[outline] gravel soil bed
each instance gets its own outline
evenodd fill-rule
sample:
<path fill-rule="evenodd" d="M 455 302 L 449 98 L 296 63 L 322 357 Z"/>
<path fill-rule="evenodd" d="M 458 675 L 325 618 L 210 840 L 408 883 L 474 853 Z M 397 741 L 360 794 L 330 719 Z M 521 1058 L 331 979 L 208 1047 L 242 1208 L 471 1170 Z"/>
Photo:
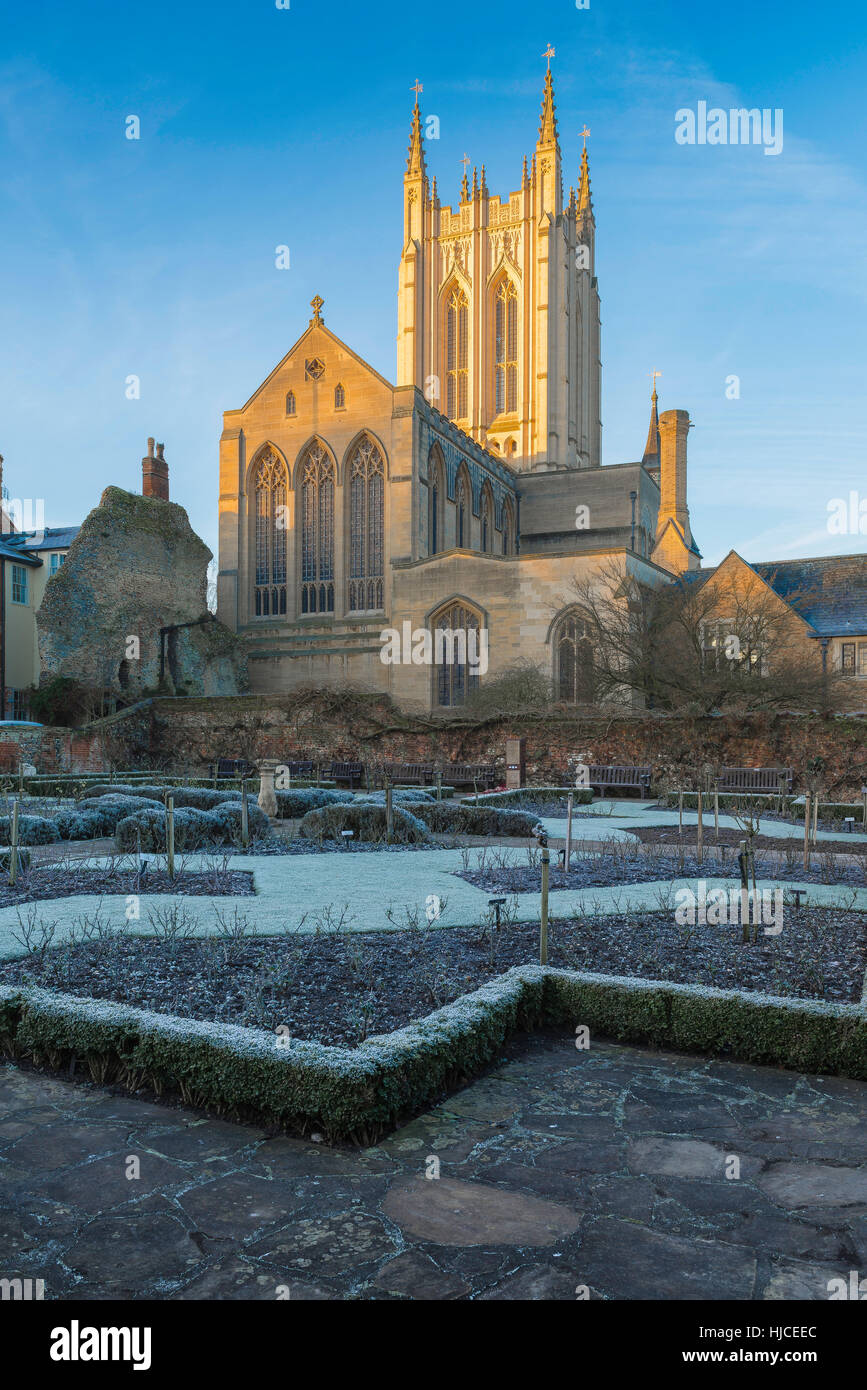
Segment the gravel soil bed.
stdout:
<path fill-rule="evenodd" d="M 694 854 L 654 855 L 611 853 L 574 853 L 569 873 L 560 869 L 553 852 L 549 873 L 549 888 L 553 890 L 636 885 L 674 878 L 731 878 L 732 886 L 741 886 L 736 853 L 730 852 L 723 858 L 708 854 L 700 865 Z M 813 857 L 809 871 L 804 870 L 802 860 L 797 857 L 791 864 L 757 852 L 755 860 L 757 878 L 771 878 L 784 882 L 809 882 L 828 885 L 840 885 L 841 889 L 864 886 L 867 881 L 867 863 L 850 864 L 834 854 Z M 457 875 L 484 891 L 510 894 L 539 893 L 541 889 L 541 869 L 537 866 L 504 866 L 485 862 L 489 852 L 483 849 L 479 853 L 479 866 L 456 871 Z"/>
<path fill-rule="evenodd" d="M 442 928 L 409 927 L 393 933 L 349 933 L 338 930 L 303 936 L 158 940 L 126 935 L 49 950 L 0 966 L 0 981 L 36 984 L 81 996 L 109 999 L 183 1017 L 238 1024 L 270 1031 L 286 1027 L 291 1037 L 353 1047 L 372 1035 L 390 1032 L 474 989 L 511 966 L 538 961 L 538 926 L 510 922 L 507 905 L 502 927 Z M 860 1001 L 867 951 L 867 915 L 837 909 L 787 910 L 782 934 L 743 944 L 741 925 L 679 927 L 672 910 L 555 920 L 550 923 L 549 963 L 554 966 L 843 1002 Z"/>
<path fill-rule="evenodd" d="M 183 896 L 254 896 L 253 875 L 246 871 L 218 868 L 211 872 L 194 872 L 181 869 L 172 880 L 166 870 L 150 867 L 140 882 L 134 868 L 113 869 L 78 866 L 53 869 L 34 866 L 21 874 L 15 886 L 10 886 L 6 874 L 0 881 L 0 908 L 79 895 L 177 894 Z"/>

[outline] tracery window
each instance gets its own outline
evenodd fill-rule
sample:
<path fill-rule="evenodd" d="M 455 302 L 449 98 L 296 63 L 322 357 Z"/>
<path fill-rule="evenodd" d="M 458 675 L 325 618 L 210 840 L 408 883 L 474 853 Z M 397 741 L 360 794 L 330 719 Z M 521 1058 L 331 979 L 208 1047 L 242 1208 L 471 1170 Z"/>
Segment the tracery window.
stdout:
<path fill-rule="evenodd" d="M 305 359 L 305 380 L 317 380 L 321 379 L 325 371 L 325 364 L 321 359 L 317 358 Z"/>
<path fill-rule="evenodd" d="M 334 462 L 320 443 L 314 442 L 305 453 L 300 472 L 301 512 L 301 614 L 334 612 L 334 525 L 335 471 Z"/>
<path fill-rule="evenodd" d="M 350 516 L 348 601 L 347 606 L 350 611 L 381 610 L 383 606 L 384 461 L 380 449 L 368 438 L 364 436 L 354 448 L 348 466 Z"/>
<path fill-rule="evenodd" d="M 504 555 L 513 555 L 515 551 L 514 514 L 511 502 L 506 500 L 503 506 L 503 522 L 502 551 Z"/>
<path fill-rule="evenodd" d="M 287 513 L 288 476 L 284 461 L 270 448 L 264 451 L 257 463 L 254 476 L 255 518 L 255 568 L 254 609 L 257 617 L 286 615 L 287 609 Z"/>
<path fill-rule="evenodd" d="M 555 629 L 554 638 L 554 675 L 557 698 L 564 703 L 593 703 L 595 691 L 593 649 L 589 625 L 576 612 L 570 611 L 563 616 Z"/>
<path fill-rule="evenodd" d="M 482 497 L 480 523 L 481 545 L 482 553 L 487 553 L 493 549 L 493 535 L 494 531 L 493 514 L 493 503 L 490 489 L 487 485 L 483 488 Z"/>
<path fill-rule="evenodd" d="M 431 452 L 429 464 L 429 555 L 437 554 L 443 547 L 443 501 L 445 492 L 442 460 L 437 449 Z"/>
<path fill-rule="evenodd" d="M 456 602 L 450 604 L 435 617 L 432 624 L 434 667 L 434 702 L 437 706 L 450 707 L 463 704 L 470 693 L 478 687 L 482 632 L 479 615 L 463 603 Z"/>
<path fill-rule="evenodd" d="M 451 420 L 465 419 L 468 409 L 468 303 L 466 295 L 455 285 L 448 298 L 446 319 L 446 413 Z"/>
<path fill-rule="evenodd" d="M 460 474 L 457 481 L 455 493 L 456 507 L 456 544 L 458 548 L 469 547 L 469 531 L 470 527 L 469 514 L 468 491 L 465 476 Z"/>
<path fill-rule="evenodd" d="M 495 297 L 495 414 L 514 412 L 517 408 L 518 309 L 517 291 L 510 278 L 506 277 L 500 281 Z"/>

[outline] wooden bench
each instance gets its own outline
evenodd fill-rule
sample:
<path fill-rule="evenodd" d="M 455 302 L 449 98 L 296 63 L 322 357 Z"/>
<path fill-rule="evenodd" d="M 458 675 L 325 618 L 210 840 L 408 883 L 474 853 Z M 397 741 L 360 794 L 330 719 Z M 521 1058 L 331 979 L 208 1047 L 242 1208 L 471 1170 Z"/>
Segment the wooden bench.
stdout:
<path fill-rule="evenodd" d="M 372 771 L 371 778 L 374 787 L 382 787 L 387 780 L 391 785 L 414 785 L 423 786 L 427 785 L 433 780 L 434 769 L 432 764 L 424 763 L 387 763 Z"/>
<path fill-rule="evenodd" d="M 785 783 L 785 794 L 791 794 L 793 783 L 793 770 L 789 768 L 763 767 L 755 768 L 723 767 L 722 773 L 716 780 L 717 790 L 721 792 L 746 792 L 779 795 L 781 782 Z"/>
<path fill-rule="evenodd" d="M 442 779 L 445 784 L 450 785 L 473 784 L 478 787 L 489 789 L 498 785 L 502 778 L 495 767 L 491 765 L 444 764 L 442 768 Z"/>
<path fill-rule="evenodd" d="M 330 780 L 337 782 L 348 782 L 350 789 L 357 783 L 361 785 L 364 779 L 365 771 L 364 764 L 359 762 L 332 762 L 330 768 Z"/>
<path fill-rule="evenodd" d="M 587 785 L 601 793 L 610 790 L 636 790 L 644 796 L 648 796 L 652 770 L 650 766 L 634 765 L 590 765 L 588 769 Z"/>
<path fill-rule="evenodd" d="M 217 760 L 213 775 L 219 778 L 249 777 L 257 774 L 257 767 L 246 759 L 231 759 L 221 758 Z"/>

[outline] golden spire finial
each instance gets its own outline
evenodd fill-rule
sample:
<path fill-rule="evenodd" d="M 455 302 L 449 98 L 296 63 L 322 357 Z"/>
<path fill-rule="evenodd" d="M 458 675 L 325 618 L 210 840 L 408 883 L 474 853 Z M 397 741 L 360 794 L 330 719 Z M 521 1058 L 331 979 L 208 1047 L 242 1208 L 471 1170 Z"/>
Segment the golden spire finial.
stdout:
<path fill-rule="evenodd" d="M 579 133 L 583 139 L 583 147 L 586 151 L 586 138 L 591 134 L 591 130 L 587 127 L 585 122 L 583 129 Z"/>
<path fill-rule="evenodd" d="M 550 70 L 550 61 L 552 57 L 556 56 L 556 51 L 553 46 L 549 42 L 542 56 L 546 58 L 548 70 Z"/>
<path fill-rule="evenodd" d="M 416 79 L 415 84 L 410 88 L 415 92 L 416 96 L 416 105 L 418 105 L 418 98 L 419 94 L 423 91 L 423 84 L 420 83 L 418 79 Z"/>

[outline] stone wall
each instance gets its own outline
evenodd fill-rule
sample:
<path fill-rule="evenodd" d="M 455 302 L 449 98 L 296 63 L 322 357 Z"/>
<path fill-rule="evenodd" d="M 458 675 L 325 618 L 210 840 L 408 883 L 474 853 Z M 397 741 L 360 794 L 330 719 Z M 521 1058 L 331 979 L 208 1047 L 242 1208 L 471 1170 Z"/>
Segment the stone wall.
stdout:
<path fill-rule="evenodd" d="M 123 768 L 146 767 L 199 771 L 220 757 L 345 759 L 375 761 L 490 762 L 503 769 L 505 737 L 513 735 L 526 738 L 528 781 L 554 783 L 569 775 L 577 762 L 649 763 L 657 785 L 691 785 L 704 765 L 792 766 L 800 789 L 812 758 L 823 758 L 822 792 L 836 798 L 858 797 L 867 779 L 867 717 L 764 715 L 699 718 L 633 716 L 598 718 L 555 714 L 542 718 L 495 718 L 476 722 L 407 716 L 394 708 L 386 697 L 341 691 L 309 690 L 278 696 L 247 696 L 219 699 L 153 699 L 82 731 L 43 730 L 43 753 L 30 757 L 42 770 L 91 769 L 101 758 Z"/>
<path fill-rule="evenodd" d="M 109 487 L 86 519 L 69 550 L 66 561 L 48 583 L 37 618 L 42 676 L 65 675 L 95 690 L 108 691 L 128 703 L 149 692 L 214 695 L 233 694 L 246 687 L 246 669 L 242 642 L 207 612 L 206 575 L 211 552 L 192 529 L 185 510 L 177 504 Z"/>

